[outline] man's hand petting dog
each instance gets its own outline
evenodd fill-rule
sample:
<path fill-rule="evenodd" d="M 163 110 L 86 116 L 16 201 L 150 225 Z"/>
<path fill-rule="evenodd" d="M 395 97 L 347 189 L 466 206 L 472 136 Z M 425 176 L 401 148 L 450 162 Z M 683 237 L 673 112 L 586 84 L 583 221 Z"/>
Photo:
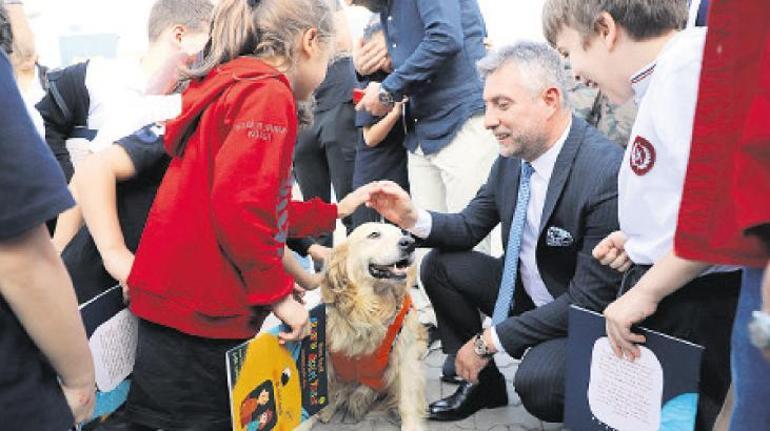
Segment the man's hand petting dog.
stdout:
<path fill-rule="evenodd" d="M 272 306 L 272 310 L 276 317 L 290 328 L 290 332 L 280 332 L 278 335 L 280 345 L 292 341 L 297 341 L 302 339 L 308 335 L 309 314 L 304 305 L 295 299 L 294 294 L 290 294 Z"/>
<path fill-rule="evenodd" d="M 416 224 L 418 216 L 418 212 L 408 193 L 397 184 L 390 181 L 380 181 L 376 183 L 372 183 L 373 187 L 370 191 L 371 198 L 367 202 L 367 206 L 375 210 L 388 220 L 396 224 L 403 229 L 410 229 Z"/>

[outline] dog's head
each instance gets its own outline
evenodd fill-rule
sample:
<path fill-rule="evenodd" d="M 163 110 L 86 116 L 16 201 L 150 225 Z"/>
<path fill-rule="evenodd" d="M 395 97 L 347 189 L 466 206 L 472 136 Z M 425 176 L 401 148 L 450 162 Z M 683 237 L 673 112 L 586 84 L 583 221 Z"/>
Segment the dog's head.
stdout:
<path fill-rule="evenodd" d="M 348 237 L 345 242 L 335 247 L 326 270 L 325 286 L 328 291 L 323 295 L 326 302 L 334 302 L 333 296 L 344 293 L 353 294 L 350 290 L 370 287 L 375 294 L 389 290 L 406 288 L 409 269 L 414 260 L 415 240 L 393 225 L 378 223 L 367 223 L 356 228 Z"/>

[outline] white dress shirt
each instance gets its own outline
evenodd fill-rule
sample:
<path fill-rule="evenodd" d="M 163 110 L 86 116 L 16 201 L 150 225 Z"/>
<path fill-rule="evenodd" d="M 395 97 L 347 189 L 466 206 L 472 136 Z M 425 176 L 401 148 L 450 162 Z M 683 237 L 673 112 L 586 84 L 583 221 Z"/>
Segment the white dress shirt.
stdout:
<path fill-rule="evenodd" d="M 526 219 L 523 231 L 519 254 L 520 265 L 518 275 L 525 290 L 537 307 L 550 303 L 554 300 L 544 283 L 540 274 L 536 259 L 537 244 L 539 237 L 541 220 L 548 187 L 556 161 L 569 134 L 572 124 L 571 118 L 569 123 L 554 145 L 531 163 L 534 170 L 530 180 L 530 196 L 527 209 Z M 418 218 L 416 224 L 409 232 L 423 239 L 428 237 L 432 227 L 432 220 L 429 212 L 418 208 Z M 492 327 L 492 337 L 497 351 L 504 351 L 498 338 L 494 327 Z"/>

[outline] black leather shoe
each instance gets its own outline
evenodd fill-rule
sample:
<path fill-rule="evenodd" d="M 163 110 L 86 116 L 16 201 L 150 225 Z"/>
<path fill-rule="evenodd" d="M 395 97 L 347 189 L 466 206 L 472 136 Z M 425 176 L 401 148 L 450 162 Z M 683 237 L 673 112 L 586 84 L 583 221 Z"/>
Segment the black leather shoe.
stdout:
<path fill-rule="evenodd" d="M 461 383 L 453 395 L 430 404 L 428 411 L 428 419 L 439 421 L 455 421 L 464 419 L 472 415 L 483 408 L 494 408 L 506 406 L 508 403 L 507 393 L 503 376 L 499 374 L 499 378 L 481 383 L 473 384 L 466 382 Z"/>

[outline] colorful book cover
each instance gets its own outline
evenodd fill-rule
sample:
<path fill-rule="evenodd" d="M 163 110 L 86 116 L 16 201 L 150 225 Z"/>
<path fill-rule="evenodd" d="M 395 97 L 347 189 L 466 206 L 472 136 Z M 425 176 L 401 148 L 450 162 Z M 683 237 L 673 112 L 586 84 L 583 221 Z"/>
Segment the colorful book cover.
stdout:
<path fill-rule="evenodd" d="M 227 352 L 226 359 L 230 392 L 231 412 L 234 431 L 246 431 L 291 430 L 321 410 L 328 402 L 325 326 L 325 307 L 322 303 L 310 311 L 310 335 L 300 342 L 288 343 L 283 346 L 278 343 L 277 333 L 283 328 L 278 326 L 260 334 L 253 339 Z"/>
<path fill-rule="evenodd" d="M 637 329 L 646 337 L 646 343 L 640 346 L 641 356 L 633 362 L 615 357 L 606 334 L 604 317 L 598 313 L 572 306 L 569 312 L 568 346 L 565 409 L 565 425 L 569 430 L 590 431 L 694 431 L 697 410 L 699 375 L 703 347 L 641 327 Z"/>

